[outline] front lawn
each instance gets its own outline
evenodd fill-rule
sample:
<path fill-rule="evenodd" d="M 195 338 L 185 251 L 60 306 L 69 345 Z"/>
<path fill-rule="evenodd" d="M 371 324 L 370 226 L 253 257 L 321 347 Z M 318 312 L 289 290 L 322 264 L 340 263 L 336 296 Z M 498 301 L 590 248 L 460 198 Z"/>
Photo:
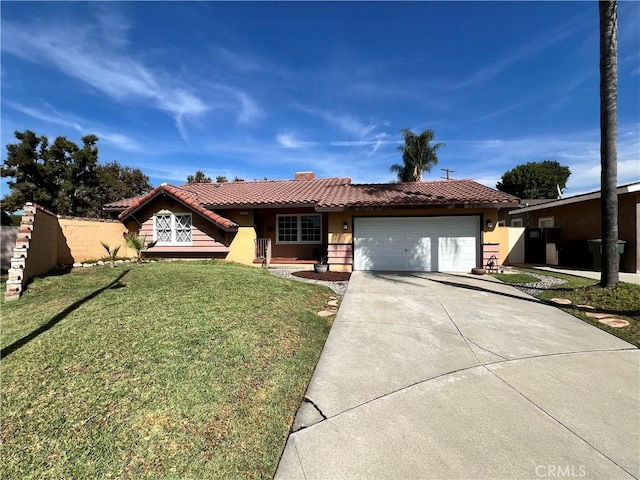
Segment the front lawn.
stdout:
<path fill-rule="evenodd" d="M 542 290 L 538 297 L 597 327 L 640 347 L 640 285 L 619 282 L 616 289 L 603 289 L 598 286 L 599 281 L 591 279 L 553 272 L 531 269 L 519 269 L 519 275 L 526 275 L 532 273 L 564 279 L 566 283 L 550 287 Z M 587 315 L 588 311 L 609 314 L 613 317 L 629 321 L 629 326 L 621 328 L 615 328 L 602 324 L 598 320 Z M 558 305 L 550 301 L 553 298 L 565 298 L 571 300 L 572 305 Z M 580 308 L 577 305 L 588 305 L 594 307 L 594 311 Z M 508 281 L 512 275 L 507 274 L 499 276 L 501 280 Z"/>
<path fill-rule="evenodd" d="M 71 274 L 35 279 L 21 300 L 2 304 L 1 416 L 2 416 L 0 478 L 266 478 L 273 476 L 290 426 L 325 341 L 330 325 L 315 314 L 324 307 L 331 292 L 323 287 L 276 278 L 259 269 L 221 262 L 166 262 L 75 270 Z"/>

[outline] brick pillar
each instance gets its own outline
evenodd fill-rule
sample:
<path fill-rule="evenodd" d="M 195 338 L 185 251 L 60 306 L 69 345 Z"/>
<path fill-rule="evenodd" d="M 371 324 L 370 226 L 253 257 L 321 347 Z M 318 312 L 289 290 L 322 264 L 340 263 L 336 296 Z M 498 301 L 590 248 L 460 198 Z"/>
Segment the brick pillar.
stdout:
<path fill-rule="evenodd" d="M 11 261 L 11 266 L 8 273 L 8 278 L 6 286 L 5 299 L 8 301 L 19 299 L 22 294 L 26 280 L 24 275 L 29 247 L 32 235 L 36 210 L 36 206 L 31 203 L 27 203 L 23 209 L 24 213 L 22 217 Z"/>

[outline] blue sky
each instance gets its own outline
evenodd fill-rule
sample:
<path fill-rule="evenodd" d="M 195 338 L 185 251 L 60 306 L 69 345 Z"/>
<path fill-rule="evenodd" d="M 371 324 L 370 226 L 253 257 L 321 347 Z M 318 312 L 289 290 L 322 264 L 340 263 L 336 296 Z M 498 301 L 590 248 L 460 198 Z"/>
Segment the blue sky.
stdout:
<path fill-rule="evenodd" d="M 471 178 L 492 187 L 504 172 L 522 163 L 552 159 L 572 168 L 565 196 L 599 188 L 599 120 L 598 17 L 597 2 L 441 2 L 391 3 L 375 2 L 277 3 L 161 2 L 2 2 L 1 136 L 4 161 L 14 131 L 30 129 L 53 138 L 61 134 L 76 142 L 87 133 L 99 135 L 100 160 L 141 168 L 155 185 L 165 182 L 179 185 L 198 169 L 212 176 L 288 179 L 297 171 L 315 171 L 318 177 L 349 176 L 357 183 L 393 181 L 389 166 L 399 161 L 400 128 L 433 129 L 445 146 L 439 153 L 440 162 L 424 180 L 440 179 L 443 167 L 453 170 L 452 178 Z M 619 115 L 618 176 L 620 184 L 640 180 L 640 2 L 619 3 Z"/>

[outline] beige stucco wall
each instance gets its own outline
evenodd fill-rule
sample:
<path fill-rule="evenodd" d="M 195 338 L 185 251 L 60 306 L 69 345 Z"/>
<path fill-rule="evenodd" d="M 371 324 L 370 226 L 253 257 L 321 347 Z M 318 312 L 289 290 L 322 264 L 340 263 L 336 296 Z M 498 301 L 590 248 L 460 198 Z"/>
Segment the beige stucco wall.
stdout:
<path fill-rule="evenodd" d="M 67 264 L 99 259 L 108 255 L 100 242 L 104 242 L 112 248 L 120 246 L 117 256 L 131 258 L 135 257 L 135 252 L 127 247 L 123 236 L 127 230 L 123 224 L 117 221 L 105 221 L 89 219 L 62 217 L 58 219 L 63 240 L 57 244 L 58 252 L 58 263 Z"/>
<path fill-rule="evenodd" d="M 252 209 L 249 211 L 242 211 L 248 213 L 241 216 L 239 211 L 226 211 L 221 214 L 239 225 L 238 231 L 233 238 L 229 246 L 229 252 L 226 257 L 226 260 L 247 265 L 254 265 L 255 253 L 256 232 L 254 226 L 254 213 Z"/>
<path fill-rule="evenodd" d="M 58 243 L 62 238 L 61 232 L 57 217 L 41 209 L 36 209 L 33 221 L 33 228 L 29 243 L 27 260 L 24 271 L 24 278 L 26 279 L 43 274 L 51 270 L 57 263 Z"/>
<path fill-rule="evenodd" d="M 525 229 L 524 227 L 505 227 L 508 232 L 508 250 L 505 262 L 504 263 L 509 265 L 518 264 L 523 264 L 525 257 L 525 239 L 524 235 Z"/>

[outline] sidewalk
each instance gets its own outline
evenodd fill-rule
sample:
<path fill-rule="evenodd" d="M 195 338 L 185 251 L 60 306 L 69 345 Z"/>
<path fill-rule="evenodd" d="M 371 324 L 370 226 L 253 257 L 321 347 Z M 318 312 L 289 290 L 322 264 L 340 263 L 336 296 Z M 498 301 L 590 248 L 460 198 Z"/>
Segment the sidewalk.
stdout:
<path fill-rule="evenodd" d="M 593 279 L 600 280 L 601 276 L 601 272 L 563 268 L 544 266 L 533 266 L 532 268 L 565 274 L 584 277 Z M 640 274 L 620 272 L 619 275 L 619 280 L 628 283 L 640 284 Z"/>

